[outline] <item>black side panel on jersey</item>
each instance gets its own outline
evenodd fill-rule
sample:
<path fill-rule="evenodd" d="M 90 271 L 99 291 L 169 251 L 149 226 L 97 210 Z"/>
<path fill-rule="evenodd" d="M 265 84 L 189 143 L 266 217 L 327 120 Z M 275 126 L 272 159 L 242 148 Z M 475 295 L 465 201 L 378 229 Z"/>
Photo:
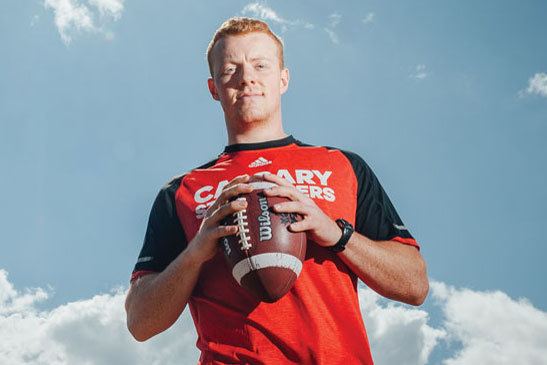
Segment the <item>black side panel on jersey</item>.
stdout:
<path fill-rule="evenodd" d="M 185 175 L 175 177 L 162 187 L 156 197 L 151 210 L 143 245 L 136 264 L 134 268 L 133 273 L 140 271 L 150 271 L 161 272 L 186 248 L 188 244 L 184 230 L 177 215 L 175 199 L 175 195 Z M 210 167 L 215 164 L 218 159 L 218 157 L 196 168 L 197 169 Z"/>
<path fill-rule="evenodd" d="M 187 241 L 182 226 L 177 216 L 175 200 L 175 194 L 180 185 L 184 175 L 174 178 L 161 188 L 155 200 L 151 210 L 143 245 L 133 272 L 140 271 L 152 271 L 161 272 L 187 247 Z"/>
<path fill-rule="evenodd" d="M 356 217 L 355 226 L 356 231 L 372 240 L 390 240 L 395 237 L 414 240 L 414 238 L 406 228 L 390 200 L 370 166 L 356 153 L 334 147 L 323 146 L 330 150 L 337 150 L 344 154 L 348 159 L 352 166 L 358 182 Z M 307 144 L 300 141 L 296 140 L 297 145 L 304 147 L 313 147 L 314 145 Z"/>
<path fill-rule="evenodd" d="M 402 221 L 376 176 L 372 170 L 368 165 L 358 154 L 348 151 L 340 150 L 348 159 L 352 166 L 358 181 L 358 195 L 355 230 L 373 240 L 390 240 L 395 237 L 413 239 L 413 237 L 405 227 Z"/>

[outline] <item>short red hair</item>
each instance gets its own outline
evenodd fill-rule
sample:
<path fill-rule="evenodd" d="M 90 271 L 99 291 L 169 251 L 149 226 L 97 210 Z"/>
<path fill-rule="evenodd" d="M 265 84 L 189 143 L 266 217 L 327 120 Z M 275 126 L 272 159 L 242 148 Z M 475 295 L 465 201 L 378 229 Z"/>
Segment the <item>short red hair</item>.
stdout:
<path fill-rule="evenodd" d="M 260 20 L 246 17 L 232 17 L 224 22 L 217 30 L 209 44 L 206 52 L 211 77 L 213 77 L 212 53 L 212 49 L 219 40 L 228 35 L 240 35 L 255 32 L 261 32 L 266 34 L 272 38 L 276 42 L 278 50 L 280 68 L 284 69 L 283 42 L 270 28 L 267 23 Z"/>

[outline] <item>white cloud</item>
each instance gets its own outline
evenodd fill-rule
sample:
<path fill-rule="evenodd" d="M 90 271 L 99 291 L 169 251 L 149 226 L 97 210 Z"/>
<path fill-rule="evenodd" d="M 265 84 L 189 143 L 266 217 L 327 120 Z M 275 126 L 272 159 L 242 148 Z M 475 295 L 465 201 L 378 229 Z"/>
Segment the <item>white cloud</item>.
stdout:
<path fill-rule="evenodd" d="M 427 322 L 429 318 L 428 313 L 418 308 L 391 301 L 384 305 L 380 303 L 386 300 L 369 288 L 363 287 L 359 289 L 359 297 L 363 316 L 375 364 L 380 365 L 425 365 L 431 353 L 439 341 L 447 336 L 445 330 L 432 328 Z"/>
<path fill-rule="evenodd" d="M 108 39 L 113 37 L 108 35 L 110 32 L 104 29 L 109 20 L 115 21 L 120 19 L 123 8 L 123 4 L 124 0 L 89 0 L 87 6 L 78 0 L 44 0 L 44 6 L 53 10 L 54 14 L 54 22 L 64 43 L 68 45 L 73 39 L 74 35 L 84 32 L 102 34 Z"/>
<path fill-rule="evenodd" d="M 15 290 L 8 280 L 6 271 L 0 269 L 0 349 L 0 364 L 59 365 L 83 364 L 90 365 L 133 364 L 139 365 L 152 364 L 196 364 L 199 354 L 195 347 L 196 335 L 191 318 L 187 312 L 170 330 L 144 343 L 139 343 L 131 337 L 126 327 L 124 307 L 125 292 L 122 288 L 107 294 L 97 295 L 89 299 L 68 303 L 48 311 L 39 311 L 36 304 L 48 298 L 47 292 L 41 289 L 28 290 L 22 293 Z"/>
<path fill-rule="evenodd" d="M 334 29 L 338 26 L 341 21 L 342 16 L 338 13 L 336 12 L 331 14 L 330 14 L 328 18 L 328 23 L 326 27 L 324 29 L 325 31 L 328 35 L 332 43 L 337 44 L 341 43 L 337 34 Z"/>
<path fill-rule="evenodd" d="M 5 316 L 20 312 L 32 311 L 35 302 L 43 300 L 47 298 L 47 294 L 42 288 L 32 289 L 28 289 L 23 293 L 18 292 L 7 279 L 7 271 L 0 269 L 0 315 Z"/>
<path fill-rule="evenodd" d="M 440 303 L 445 316 L 444 326 L 451 338 L 463 346 L 461 350 L 452 357 L 445 360 L 443 365 L 490 364 L 519 364 L 536 365 L 544 364 L 547 357 L 547 313 L 536 308 L 525 298 L 514 300 L 501 291 L 492 291 L 480 292 L 467 289 L 458 289 L 439 282 L 434 282 L 431 286 L 434 299 Z"/>
<path fill-rule="evenodd" d="M 284 32 L 291 28 L 302 27 L 306 29 L 314 29 L 314 25 L 308 22 L 299 19 L 295 20 L 289 20 L 280 16 L 277 12 L 270 7 L 263 3 L 254 2 L 246 5 L 241 12 L 243 16 L 244 15 L 248 15 L 265 20 L 266 21 L 270 21 L 280 26 L 283 33 Z"/>
<path fill-rule="evenodd" d="M 331 41 L 335 44 L 339 44 L 340 42 L 338 36 L 332 29 L 328 28 L 324 28 L 324 29 L 327 33 Z"/>
<path fill-rule="evenodd" d="M 243 14 L 252 14 L 257 17 L 259 17 L 265 20 L 269 20 L 277 23 L 284 24 L 288 22 L 278 15 L 273 9 L 269 7 L 264 4 L 256 3 L 251 3 L 246 5 L 242 11 Z"/>
<path fill-rule="evenodd" d="M 424 309 L 386 300 L 367 287 L 359 287 L 361 308 L 376 365 L 424 365 L 441 342 L 460 344 L 461 349 L 456 353 L 443 354 L 442 365 L 485 364 L 543 364 L 547 356 L 547 313 L 535 308 L 525 299 L 513 300 L 501 291 L 487 292 L 458 289 L 439 282 L 431 281 L 428 303 L 440 307 L 444 317 L 435 329 L 431 322 L 429 315 Z M 87 299 L 68 303 L 47 311 L 39 311 L 38 304 L 47 299 L 50 290 L 38 289 L 19 291 L 8 281 L 6 271 L 0 270 L 0 364 L 58 365 L 81 364 L 94 365 L 127 364 L 196 364 L 199 354 L 195 347 L 196 335 L 188 309 L 175 325 L 165 332 L 144 343 L 138 343 L 128 333 L 125 322 L 124 302 L 126 291 L 122 288 Z"/>
<path fill-rule="evenodd" d="M 54 9 L 55 23 L 63 41 L 67 44 L 71 43 L 72 38 L 71 34 L 77 31 L 87 31 L 92 32 L 97 30 L 93 22 L 91 13 L 87 7 L 73 0 L 45 0 L 45 7 Z"/>
<path fill-rule="evenodd" d="M 123 8 L 123 0 L 89 0 L 89 4 L 97 8 L 102 16 L 109 16 L 116 20 L 120 19 Z"/>
<path fill-rule="evenodd" d="M 39 19 L 39 15 L 35 14 L 35 16 L 34 14 L 31 20 L 30 25 L 32 27 L 33 27 L 38 23 Z"/>
<path fill-rule="evenodd" d="M 364 24 L 368 24 L 373 22 L 375 17 L 375 13 L 373 12 L 369 12 L 362 21 Z"/>
<path fill-rule="evenodd" d="M 528 82 L 528 86 L 525 93 L 532 94 L 536 94 L 547 98 L 547 73 L 537 73 L 531 77 Z"/>
<path fill-rule="evenodd" d="M 328 27 L 330 28 L 334 28 L 340 23 L 342 16 L 338 13 L 336 12 L 329 15 Z"/>
<path fill-rule="evenodd" d="M 410 77 L 415 79 L 422 80 L 429 76 L 429 72 L 426 69 L 426 65 L 422 64 L 418 64 L 420 65 L 417 65 L 414 71 L 410 76 Z"/>

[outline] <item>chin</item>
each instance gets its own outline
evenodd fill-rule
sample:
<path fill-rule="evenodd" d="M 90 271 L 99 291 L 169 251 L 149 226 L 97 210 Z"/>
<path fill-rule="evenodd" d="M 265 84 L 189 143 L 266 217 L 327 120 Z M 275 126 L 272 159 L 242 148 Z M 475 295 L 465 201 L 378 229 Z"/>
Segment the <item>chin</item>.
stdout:
<path fill-rule="evenodd" d="M 267 119 L 266 117 L 256 116 L 242 116 L 244 117 L 240 117 L 239 120 L 242 124 L 256 124 L 263 123 L 267 121 Z"/>
<path fill-rule="evenodd" d="M 247 111 L 238 114 L 237 119 L 238 120 L 242 123 L 248 124 L 255 123 L 259 123 L 267 121 L 269 119 L 269 115 L 266 113 L 262 111 Z"/>

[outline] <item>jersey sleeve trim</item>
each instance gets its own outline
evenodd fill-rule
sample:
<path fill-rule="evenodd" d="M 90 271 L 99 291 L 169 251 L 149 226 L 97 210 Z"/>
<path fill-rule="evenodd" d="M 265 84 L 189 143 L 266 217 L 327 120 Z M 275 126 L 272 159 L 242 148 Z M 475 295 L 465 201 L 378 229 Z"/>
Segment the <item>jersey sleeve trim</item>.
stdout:
<path fill-rule="evenodd" d="M 139 270 L 137 271 L 133 271 L 133 272 L 130 279 L 130 283 L 139 278 L 150 274 L 154 274 L 158 272 L 150 270 Z"/>
<path fill-rule="evenodd" d="M 412 238 L 405 238 L 397 236 L 391 239 L 392 241 L 396 241 L 401 243 L 413 246 L 420 250 L 420 246 L 416 240 Z"/>

